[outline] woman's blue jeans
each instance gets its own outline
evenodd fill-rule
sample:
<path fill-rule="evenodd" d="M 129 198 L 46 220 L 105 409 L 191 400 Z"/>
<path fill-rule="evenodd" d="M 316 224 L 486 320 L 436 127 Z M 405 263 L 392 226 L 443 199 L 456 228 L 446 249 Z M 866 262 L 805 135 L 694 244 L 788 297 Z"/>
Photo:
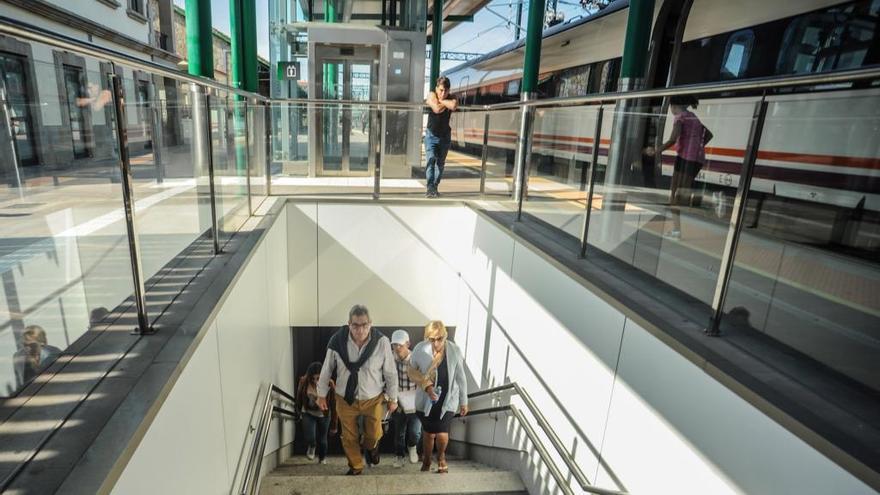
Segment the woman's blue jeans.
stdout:
<path fill-rule="evenodd" d="M 307 446 L 317 446 L 317 455 L 320 460 L 326 457 L 328 446 L 328 442 L 327 438 L 328 434 L 330 419 L 329 417 L 317 417 L 307 413 L 303 413 L 301 423 L 304 437 Z"/>

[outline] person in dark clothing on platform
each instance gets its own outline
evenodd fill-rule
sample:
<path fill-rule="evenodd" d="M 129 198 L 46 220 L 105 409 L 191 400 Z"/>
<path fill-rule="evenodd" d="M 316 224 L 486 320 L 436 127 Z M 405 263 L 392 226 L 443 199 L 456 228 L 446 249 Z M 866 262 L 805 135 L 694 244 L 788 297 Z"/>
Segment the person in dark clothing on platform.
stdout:
<path fill-rule="evenodd" d="M 451 143 L 451 133 L 450 120 L 451 112 L 457 110 L 457 101 L 454 96 L 449 93 L 450 83 L 448 78 L 442 76 L 437 79 L 435 90 L 429 93 L 426 103 L 430 107 L 424 139 L 426 162 L 426 178 L 427 186 L 426 197 L 435 198 L 439 196 L 438 187 L 442 177 L 446 159 Z"/>
<path fill-rule="evenodd" d="M 425 340 L 421 342 L 413 349 L 409 372 L 411 379 L 419 385 L 416 397 L 416 413 L 422 422 L 423 432 L 423 463 L 420 471 L 430 471 L 434 447 L 436 442 L 438 456 L 438 474 L 448 473 L 446 454 L 451 423 L 456 413 L 464 416 L 468 413 L 467 380 L 464 370 L 463 354 L 456 344 L 449 340 L 446 328 L 441 321 L 432 321 L 425 327 Z"/>

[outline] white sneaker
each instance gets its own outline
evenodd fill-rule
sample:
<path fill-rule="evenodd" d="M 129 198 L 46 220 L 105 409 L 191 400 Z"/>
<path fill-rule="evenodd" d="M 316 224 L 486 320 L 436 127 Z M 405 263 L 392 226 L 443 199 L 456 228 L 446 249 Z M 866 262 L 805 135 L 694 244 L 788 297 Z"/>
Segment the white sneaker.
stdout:
<path fill-rule="evenodd" d="M 402 456 L 396 456 L 394 461 L 393 462 L 393 467 L 398 468 L 402 468 L 404 465 L 404 457 Z"/>
<path fill-rule="evenodd" d="M 411 464 L 415 464 L 419 462 L 419 459 L 416 446 L 411 446 L 413 447 L 408 447 L 409 461 Z"/>
<path fill-rule="evenodd" d="M 307 449 L 306 456 L 309 460 L 313 460 L 315 457 L 316 446 L 309 446 Z"/>
<path fill-rule="evenodd" d="M 328 464 L 327 463 L 326 457 L 325 459 L 321 459 L 319 460 L 319 464 L 324 465 Z"/>

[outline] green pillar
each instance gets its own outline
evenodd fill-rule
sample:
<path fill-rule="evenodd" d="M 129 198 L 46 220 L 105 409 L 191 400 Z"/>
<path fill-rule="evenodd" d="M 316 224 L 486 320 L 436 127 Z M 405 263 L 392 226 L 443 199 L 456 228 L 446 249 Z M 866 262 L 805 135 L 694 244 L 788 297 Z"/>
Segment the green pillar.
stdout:
<path fill-rule="evenodd" d="M 540 65 L 540 57 L 545 5 L 544 0 L 532 0 L 529 5 L 523 72 L 523 77 L 521 89 L 521 95 L 525 96 L 536 91 Z"/>
<path fill-rule="evenodd" d="M 211 4 L 211 0 L 185 0 L 188 71 L 190 75 L 214 78 L 213 62 Z"/>
<path fill-rule="evenodd" d="M 337 22 L 336 4 L 334 0 L 324 0 L 324 22 L 331 23 Z"/>
<path fill-rule="evenodd" d="M 441 56 L 442 34 L 443 10 L 443 0 L 433 0 L 432 27 L 431 60 L 429 89 L 433 90 L 440 75 L 440 64 Z"/>
<path fill-rule="evenodd" d="M 655 0 L 630 0 L 628 12 L 627 24 L 623 54 L 621 65 L 621 90 L 637 89 L 633 86 L 644 77 L 645 73 L 654 10 Z"/>
<path fill-rule="evenodd" d="M 231 75 L 231 86 L 255 93 L 258 89 L 257 66 L 255 0 L 230 0 Z M 246 146 L 248 129 L 248 120 L 244 102 L 237 96 L 234 100 L 233 124 L 235 144 L 236 168 L 240 176 L 247 173 L 249 151 Z"/>
<path fill-rule="evenodd" d="M 258 90 L 256 26 L 256 11 L 255 0 L 230 0 L 230 10 L 231 66 L 231 86 L 253 92 Z"/>

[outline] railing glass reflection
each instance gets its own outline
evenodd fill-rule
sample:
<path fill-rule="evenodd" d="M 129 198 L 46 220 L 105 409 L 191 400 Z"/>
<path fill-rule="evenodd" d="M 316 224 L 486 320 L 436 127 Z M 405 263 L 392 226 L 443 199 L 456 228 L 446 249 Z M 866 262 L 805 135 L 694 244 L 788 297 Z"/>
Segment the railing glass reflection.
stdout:
<path fill-rule="evenodd" d="M 91 328 L 101 323 L 110 311 L 126 299 L 133 291 L 124 216 L 121 209 L 121 180 L 110 86 L 111 65 L 98 59 L 55 53 L 35 44 L 32 59 L 10 57 L 4 60 L 2 115 L 0 119 L 0 276 L 0 395 L 13 395 L 49 365 L 70 345 Z"/>

